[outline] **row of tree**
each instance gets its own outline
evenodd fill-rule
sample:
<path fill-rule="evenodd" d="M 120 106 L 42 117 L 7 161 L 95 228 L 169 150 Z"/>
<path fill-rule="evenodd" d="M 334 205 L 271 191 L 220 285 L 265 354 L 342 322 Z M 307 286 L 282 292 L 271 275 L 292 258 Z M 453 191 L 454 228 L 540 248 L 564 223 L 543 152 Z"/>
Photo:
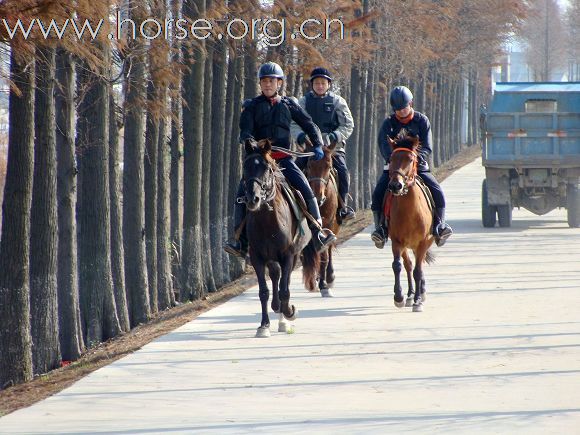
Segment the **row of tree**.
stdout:
<path fill-rule="evenodd" d="M 36 33 L 31 38 L 11 37 L 0 27 L 0 38 L 10 56 L 9 147 L 0 248 L 0 388 L 26 380 L 80 357 L 85 350 L 133 328 L 180 301 L 198 300 L 243 273 L 243 263 L 227 256 L 221 247 L 231 225 L 233 200 L 241 172 L 242 149 L 238 144 L 238 121 L 243 100 L 257 95 L 257 67 L 266 60 L 278 61 L 286 71 L 285 93 L 299 96 L 308 89 L 308 71 L 318 65 L 330 68 L 336 78 L 333 87 L 349 101 L 356 127 L 347 145 L 354 203 L 359 208 L 368 207 L 373 186 L 382 166 L 375 135 L 389 109 L 386 101 L 389 89 L 398 83 L 410 86 L 415 94 L 415 107 L 429 115 L 433 124 L 436 167 L 463 147 L 476 142 L 479 106 L 489 95 L 488 71 L 506 36 L 518 25 L 526 10 L 523 2 L 460 0 L 440 1 L 306 1 L 128 0 L 118 4 L 108 0 L 5 0 L 0 6 L 0 13 L 8 23 L 35 18 L 62 20 L 72 17 L 109 17 L 119 9 L 138 24 L 148 18 L 220 18 L 226 22 L 234 17 L 250 21 L 257 16 L 284 18 L 290 26 L 309 18 L 339 18 L 344 23 L 346 38 L 290 39 L 275 47 L 264 39 L 182 40 L 170 34 L 168 38 L 110 40 L 103 31 L 95 40 L 77 41 L 74 37 L 46 40 Z"/>

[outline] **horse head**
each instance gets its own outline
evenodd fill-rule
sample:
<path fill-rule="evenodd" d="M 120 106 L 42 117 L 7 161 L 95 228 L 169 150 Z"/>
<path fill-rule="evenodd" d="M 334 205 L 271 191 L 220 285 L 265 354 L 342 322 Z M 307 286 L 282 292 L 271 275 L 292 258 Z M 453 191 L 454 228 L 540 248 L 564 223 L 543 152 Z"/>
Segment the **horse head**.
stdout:
<path fill-rule="evenodd" d="M 275 178 L 276 164 L 271 155 L 271 142 L 268 140 L 261 140 L 257 142 L 253 140 L 248 140 L 245 144 L 246 155 L 243 164 L 243 180 L 245 189 L 246 205 L 249 211 L 256 211 L 261 207 L 262 201 L 267 202 L 273 198 L 276 192 L 275 183 Z"/>
<path fill-rule="evenodd" d="M 332 167 L 332 157 L 338 142 L 335 142 L 327 147 L 323 147 L 324 155 L 323 159 L 317 160 L 309 159 L 307 165 L 307 177 L 314 194 L 317 199 L 319 206 L 322 206 L 326 200 L 326 189 L 330 179 L 330 175 Z"/>
<path fill-rule="evenodd" d="M 415 182 L 415 178 L 417 174 L 418 152 L 420 148 L 420 142 L 418 137 L 402 131 L 395 139 L 387 138 L 388 142 L 392 149 L 392 152 L 389 164 L 389 176 L 390 176 L 388 188 L 394 195 L 403 195 L 407 193 L 410 186 Z"/>

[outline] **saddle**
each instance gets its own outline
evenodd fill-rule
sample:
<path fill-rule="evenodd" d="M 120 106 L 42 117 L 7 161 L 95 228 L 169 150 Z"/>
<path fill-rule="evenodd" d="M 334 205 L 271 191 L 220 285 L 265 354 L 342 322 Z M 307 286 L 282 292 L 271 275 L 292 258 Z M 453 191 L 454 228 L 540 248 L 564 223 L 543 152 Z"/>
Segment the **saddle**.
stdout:
<path fill-rule="evenodd" d="M 297 243 L 299 237 L 303 237 L 308 229 L 306 219 L 304 212 L 307 208 L 306 204 L 300 192 L 292 187 L 285 179 L 280 184 L 281 190 L 293 213 L 296 223 L 297 223 L 296 230 L 293 236 L 293 242 Z"/>
<path fill-rule="evenodd" d="M 434 214 L 435 204 L 432 195 L 429 189 L 418 174 L 415 179 L 415 182 L 422 192 L 427 202 L 432 215 Z M 390 213 L 391 209 L 393 196 L 391 192 L 387 191 L 384 198 L 383 203 L 383 211 L 385 219 L 388 221 L 390 217 Z"/>

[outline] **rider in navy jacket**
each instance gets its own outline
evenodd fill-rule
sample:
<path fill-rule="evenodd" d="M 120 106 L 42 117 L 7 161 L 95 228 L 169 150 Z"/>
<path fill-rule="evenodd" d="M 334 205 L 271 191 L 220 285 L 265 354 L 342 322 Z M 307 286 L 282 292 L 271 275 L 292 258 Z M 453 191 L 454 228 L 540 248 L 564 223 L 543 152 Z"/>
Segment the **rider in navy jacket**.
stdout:
<path fill-rule="evenodd" d="M 451 228 L 445 221 L 445 199 L 441 187 L 430 171 L 429 161 L 432 150 L 432 137 L 429 119 L 423 114 L 414 110 L 412 106 L 413 96 L 410 90 L 402 85 L 393 89 L 390 95 L 390 104 L 395 112 L 385 119 L 379 131 L 378 140 L 379 149 L 385 161 L 384 171 L 378 181 L 373 194 L 371 208 L 373 212 L 375 224 L 375 231 L 370 235 L 377 248 L 383 248 L 388 236 L 387 221 L 383 222 L 382 210 L 383 202 L 389 183 L 389 176 L 388 167 L 392 151 L 386 137 L 394 139 L 404 129 L 411 135 L 419 137 L 421 148 L 419 152 L 418 174 L 431 191 L 435 204 L 435 209 L 433 227 L 433 235 L 438 246 L 442 246 L 453 232 Z"/>

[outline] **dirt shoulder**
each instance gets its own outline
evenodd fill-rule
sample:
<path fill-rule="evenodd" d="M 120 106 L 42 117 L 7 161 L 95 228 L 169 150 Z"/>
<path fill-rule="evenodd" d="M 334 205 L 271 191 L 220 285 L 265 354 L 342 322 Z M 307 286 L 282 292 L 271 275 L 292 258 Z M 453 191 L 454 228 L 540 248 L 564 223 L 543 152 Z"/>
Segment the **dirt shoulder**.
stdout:
<path fill-rule="evenodd" d="M 52 395 L 66 388 L 88 374 L 139 349 L 146 344 L 194 319 L 199 315 L 215 307 L 240 294 L 257 283 L 253 270 L 248 267 L 246 273 L 235 281 L 221 288 L 218 292 L 209 294 L 205 300 L 183 304 L 159 314 L 147 324 L 139 326 L 125 334 L 91 349 L 77 361 L 67 366 L 38 377 L 27 383 L 14 386 L 0 392 L 0 417 L 21 408 L 27 407 Z M 481 155 L 481 148 L 477 145 L 465 149 L 433 172 L 441 182 L 456 170 L 471 162 Z M 370 210 L 357 211 L 357 217 L 342 227 L 338 237 L 339 244 L 352 237 L 372 223 L 372 215 Z"/>

